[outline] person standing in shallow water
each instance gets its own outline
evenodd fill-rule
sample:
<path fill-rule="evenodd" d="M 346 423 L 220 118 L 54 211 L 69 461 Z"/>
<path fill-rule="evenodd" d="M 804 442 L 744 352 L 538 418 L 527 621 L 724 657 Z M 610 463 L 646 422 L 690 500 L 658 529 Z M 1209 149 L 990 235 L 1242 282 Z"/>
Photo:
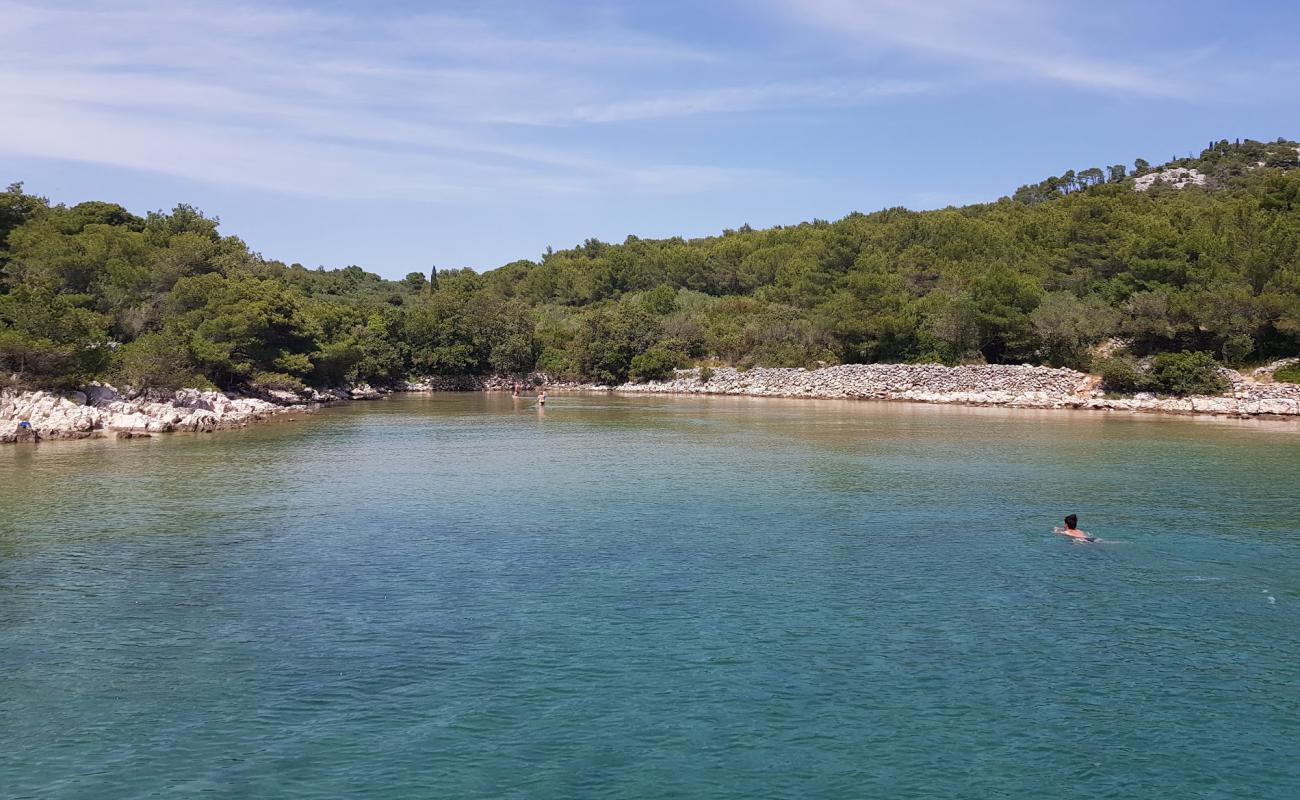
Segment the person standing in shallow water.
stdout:
<path fill-rule="evenodd" d="M 546 392 L 544 388 L 539 391 L 538 398 L 537 402 L 539 407 L 543 407 L 546 402 Z"/>
<path fill-rule="evenodd" d="M 1062 534 L 1081 541 L 1092 542 L 1097 542 L 1096 538 L 1077 528 L 1077 515 L 1071 514 L 1064 518 L 1064 528 L 1060 527 L 1054 528 L 1054 532 Z"/>

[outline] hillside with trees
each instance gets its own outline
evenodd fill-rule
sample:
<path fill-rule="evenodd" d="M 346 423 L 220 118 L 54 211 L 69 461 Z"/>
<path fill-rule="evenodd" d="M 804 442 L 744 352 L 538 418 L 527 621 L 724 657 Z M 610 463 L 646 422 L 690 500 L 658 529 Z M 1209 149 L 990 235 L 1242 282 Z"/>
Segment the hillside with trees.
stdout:
<path fill-rule="evenodd" d="M 400 281 L 387 281 L 356 266 L 324 271 L 265 259 L 191 206 L 139 216 L 109 201 L 57 206 L 12 184 L 0 197 L 0 378 L 11 385 L 69 388 L 97 379 L 138 387 L 214 386 L 239 390 L 397 382 L 411 375 L 532 371 L 606 382 L 657 377 L 692 362 L 767 367 L 859 362 L 1037 363 L 1090 369 L 1096 345 L 1118 338 L 1133 358 L 1188 351 L 1237 366 L 1300 353 L 1300 155 L 1294 141 L 1222 141 L 1193 156 L 1153 168 L 1145 162 L 1070 170 L 990 203 L 920 212 L 900 208 L 761 230 L 745 227 L 702 239 L 596 241 L 479 274 L 469 269 L 411 273 Z M 1182 168 L 1204 176 L 1200 185 L 1154 180 L 1145 191 L 1134 191 L 1141 175 Z"/>

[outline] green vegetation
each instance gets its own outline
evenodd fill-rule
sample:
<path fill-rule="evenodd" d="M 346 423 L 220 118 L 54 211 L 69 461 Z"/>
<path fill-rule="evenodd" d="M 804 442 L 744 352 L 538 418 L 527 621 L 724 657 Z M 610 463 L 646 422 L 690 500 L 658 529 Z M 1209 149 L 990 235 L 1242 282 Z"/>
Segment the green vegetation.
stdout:
<path fill-rule="evenodd" d="M 1149 392 L 1183 396 L 1221 393 L 1229 388 L 1228 382 L 1220 372 L 1220 367 L 1211 354 L 1204 352 L 1183 352 L 1179 353 L 1160 353 L 1153 358 L 1146 368 L 1131 358 L 1122 356 L 1107 359 L 1099 365 L 1104 386 L 1107 390 L 1118 393 Z"/>
<path fill-rule="evenodd" d="M 746 368 L 857 362 L 1042 363 L 1088 369 L 1097 344 L 1122 336 L 1129 352 L 1098 366 L 1114 391 L 1199 391 L 1212 385 L 1214 358 L 1234 365 L 1300 353 L 1300 173 L 1295 142 L 1218 142 L 1194 158 L 1170 163 L 1204 173 L 1205 185 L 1179 189 L 1157 180 L 1147 192 L 1133 191 L 1133 176 L 1157 170 L 1139 160 L 1131 174 L 1125 166 L 1081 169 L 1025 187 L 997 202 L 925 212 L 896 209 L 764 230 L 745 227 L 705 239 L 628 240 L 618 245 L 594 241 L 480 274 L 467 270 L 411 273 L 399 281 L 386 281 L 355 266 L 329 271 L 265 260 L 189 205 L 140 217 L 106 201 L 55 206 L 13 184 L 0 198 L 0 377 L 18 384 L 65 388 L 99 377 L 136 386 L 212 385 L 240 389 L 392 383 L 412 375 L 540 371 L 610 383 L 667 377 L 673 368 L 706 360 Z M 1154 356 L 1147 370 L 1135 361 Z"/>
<path fill-rule="evenodd" d="M 1300 384 L 1300 363 L 1295 363 L 1276 370 L 1273 374 L 1273 378 L 1275 382 L 1295 383 Z"/>
<path fill-rule="evenodd" d="M 1220 374 L 1218 365 L 1211 354 L 1203 352 L 1193 353 L 1184 352 L 1180 353 L 1161 353 L 1152 359 L 1151 374 L 1159 391 L 1176 395 L 1218 394 L 1229 388 L 1226 379 Z"/>
<path fill-rule="evenodd" d="M 1140 392 L 1155 392 L 1158 387 L 1150 374 L 1134 359 L 1124 356 L 1117 356 L 1102 361 L 1097 367 L 1102 379 L 1103 386 L 1107 391 L 1120 394 L 1130 394 Z"/>

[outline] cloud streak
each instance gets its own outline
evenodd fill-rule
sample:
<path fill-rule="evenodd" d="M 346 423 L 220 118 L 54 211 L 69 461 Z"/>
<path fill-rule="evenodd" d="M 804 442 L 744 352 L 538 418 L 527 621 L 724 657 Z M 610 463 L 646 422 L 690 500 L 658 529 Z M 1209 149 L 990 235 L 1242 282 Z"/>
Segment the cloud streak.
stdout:
<path fill-rule="evenodd" d="M 765 170 L 676 163 L 628 152 L 600 156 L 577 128 L 704 115 L 842 105 L 920 90 L 913 83 L 816 80 L 681 88 L 680 70 L 700 73 L 723 60 L 721 55 L 628 29 L 564 31 L 547 19 L 512 20 L 424 13 L 389 16 L 200 2 L 134 3 L 95 0 L 60 9 L 0 0 L 5 50 L 0 55 L 0 107 L 8 122 L 0 130 L 0 153 L 75 160 L 289 193 L 349 197 L 487 199 L 500 192 L 569 193 L 609 188 L 649 193 L 697 191 L 758 180 Z M 577 131 L 539 145 L 527 129 L 538 125 Z"/>
<path fill-rule="evenodd" d="M 1055 83 L 1103 93 L 1171 97 L 1188 96 L 1189 88 L 1173 71 L 1158 64 L 1146 64 L 1089 54 L 1081 37 L 1069 35 L 1069 22 L 1053 15 L 1052 5 L 1024 0 L 820 0 L 775 0 L 776 8 L 789 19 L 811 27 L 845 45 L 900 52 L 920 58 L 977 70 L 977 76 L 1003 81 Z"/>
<path fill-rule="evenodd" d="M 599 6 L 610 14 L 484 3 L 472 11 L 383 13 L 332 3 L 327 10 L 284 2 L 255 4 L 212 0 L 87 0 L 51 6 L 31 0 L 0 1 L 0 154 L 88 162 L 290 194 L 489 203 L 502 195 L 696 193 L 772 184 L 775 163 L 715 146 L 702 163 L 683 163 L 674 153 L 705 151 L 659 144 L 657 133 L 720 129 L 713 122 L 727 116 L 766 121 L 777 115 L 825 121 L 842 112 L 974 89 L 988 83 L 1043 83 L 1102 94 L 1181 98 L 1188 91 L 1181 78 L 1207 51 L 1193 51 L 1161 64 L 1101 56 L 1071 30 L 1059 7 L 1015 0 L 765 0 L 767 6 L 735 3 L 733 16 L 751 27 L 737 39 L 647 33 L 624 13 L 633 6 Z M 796 47 L 791 20 L 814 39 L 815 48 Z M 775 18 L 770 37 L 752 35 Z"/>

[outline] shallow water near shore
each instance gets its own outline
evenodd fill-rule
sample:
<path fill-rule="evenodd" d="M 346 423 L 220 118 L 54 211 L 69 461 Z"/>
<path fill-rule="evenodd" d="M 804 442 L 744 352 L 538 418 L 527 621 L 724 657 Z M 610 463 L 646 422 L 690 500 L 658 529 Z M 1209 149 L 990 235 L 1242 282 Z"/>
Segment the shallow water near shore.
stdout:
<path fill-rule="evenodd" d="M 839 401 L 553 395 L 544 413 L 506 395 L 434 394 L 355 404 L 223 434 L 51 443 L 0 450 L 0 797 L 739 798 L 1076 797 L 1283 798 L 1300 786 L 1300 424 Z M 1073 544 L 1049 531 L 1069 511 L 1106 544 Z"/>

